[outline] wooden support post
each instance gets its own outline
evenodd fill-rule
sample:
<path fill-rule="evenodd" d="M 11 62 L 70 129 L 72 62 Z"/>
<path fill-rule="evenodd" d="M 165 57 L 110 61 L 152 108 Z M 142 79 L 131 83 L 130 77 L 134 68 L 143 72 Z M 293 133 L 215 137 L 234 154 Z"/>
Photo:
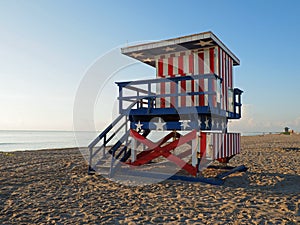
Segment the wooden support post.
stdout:
<path fill-rule="evenodd" d="M 195 139 L 192 140 L 192 166 L 196 167 L 198 162 L 197 156 L 198 148 L 198 135 L 196 135 Z"/>
<path fill-rule="evenodd" d="M 205 152 L 206 158 L 206 159 L 211 160 L 213 159 L 214 146 L 213 145 L 213 135 L 211 133 L 207 133 L 206 138 L 207 138 L 206 145 L 207 143 L 206 150 L 206 154 Z"/>
<path fill-rule="evenodd" d="M 137 140 L 136 140 L 133 138 L 131 138 L 131 162 L 135 162 L 136 160 L 137 148 L 136 150 L 137 146 Z"/>

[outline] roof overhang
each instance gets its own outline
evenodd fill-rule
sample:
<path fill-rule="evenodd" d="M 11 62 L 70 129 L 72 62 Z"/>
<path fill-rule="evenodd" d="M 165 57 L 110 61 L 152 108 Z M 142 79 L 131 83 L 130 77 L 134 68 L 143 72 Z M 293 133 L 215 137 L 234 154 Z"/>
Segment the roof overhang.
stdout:
<path fill-rule="evenodd" d="M 204 32 L 202 33 L 185 36 L 159 41 L 142 44 L 121 48 L 121 52 L 126 55 L 141 61 L 145 63 L 155 67 L 155 56 L 189 50 L 197 50 L 218 45 L 233 59 L 233 65 L 240 65 L 240 60 L 225 46 L 223 42 L 219 39 L 210 31 L 208 32 Z"/>

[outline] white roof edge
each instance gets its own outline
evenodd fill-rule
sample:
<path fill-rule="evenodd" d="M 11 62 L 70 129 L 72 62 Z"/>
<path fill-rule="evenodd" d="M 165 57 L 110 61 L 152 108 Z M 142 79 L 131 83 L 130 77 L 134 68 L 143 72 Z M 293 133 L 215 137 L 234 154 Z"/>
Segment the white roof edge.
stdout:
<path fill-rule="evenodd" d="M 232 51 L 228 49 L 223 42 L 219 39 L 212 33 L 211 32 L 211 36 L 214 41 L 224 50 L 233 58 L 238 65 L 240 65 L 240 60 L 231 52 Z"/>
<path fill-rule="evenodd" d="M 171 45 L 181 44 L 186 42 L 199 40 L 208 38 L 212 38 L 221 48 L 229 54 L 238 65 L 240 64 L 240 60 L 224 45 L 222 41 L 215 36 L 211 31 L 207 31 L 209 32 L 205 32 L 197 34 L 190 35 L 159 41 L 142 44 L 131 46 L 121 48 L 121 52 L 124 54 L 133 52 L 138 51 L 146 50 L 155 48 L 164 47 Z"/>

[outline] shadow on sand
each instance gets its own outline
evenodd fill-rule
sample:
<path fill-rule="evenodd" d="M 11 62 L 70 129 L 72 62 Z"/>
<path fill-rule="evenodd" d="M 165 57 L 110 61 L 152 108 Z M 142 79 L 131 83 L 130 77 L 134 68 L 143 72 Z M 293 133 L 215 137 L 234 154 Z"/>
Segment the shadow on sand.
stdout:
<path fill-rule="evenodd" d="M 233 187 L 237 188 L 238 187 L 247 189 L 252 190 L 258 190 L 271 192 L 276 193 L 283 193 L 300 194 L 300 175 L 294 174 L 269 173 L 261 173 L 251 172 L 247 171 L 247 172 L 238 174 L 228 177 L 225 181 L 224 186 L 229 187 Z"/>

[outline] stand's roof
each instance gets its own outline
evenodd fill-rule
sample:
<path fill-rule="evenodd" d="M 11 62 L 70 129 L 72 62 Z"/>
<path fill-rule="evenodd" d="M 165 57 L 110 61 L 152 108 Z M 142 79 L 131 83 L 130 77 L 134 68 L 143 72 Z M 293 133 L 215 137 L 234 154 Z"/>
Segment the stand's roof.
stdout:
<path fill-rule="evenodd" d="M 210 31 L 201 33 L 185 36 L 154 42 L 125 47 L 121 49 L 121 52 L 126 55 L 141 61 L 145 63 L 155 67 L 155 56 L 173 53 L 181 51 L 190 50 L 194 50 L 201 49 L 217 45 L 221 47 L 233 60 L 233 65 L 239 65 L 240 63 L 239 59 Z"/>

